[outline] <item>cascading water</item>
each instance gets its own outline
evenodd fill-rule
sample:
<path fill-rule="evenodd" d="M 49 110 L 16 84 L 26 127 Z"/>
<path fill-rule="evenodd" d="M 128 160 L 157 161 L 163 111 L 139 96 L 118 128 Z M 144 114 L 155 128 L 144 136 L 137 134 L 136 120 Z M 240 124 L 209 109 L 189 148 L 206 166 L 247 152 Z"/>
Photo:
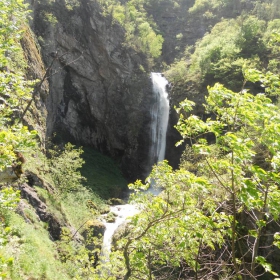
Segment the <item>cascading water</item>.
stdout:
<path fill-rule="evenodd" d="M 116 218 L 114 223 L 105 223 L 106 228 L 103 239 L 102 251 L 102 255 L 108 258 L 111 248 L 112 238 L 114 233 L 119 226 L 129 217 L 135 215 L 138 211 L 135 206 L 136 205 L 124 204 L 126 205 L 122 205 L 112 206 L 110 210 L 116 215 Z"/>
<path fill-rule="evenodd" d="M 163 160 L 165 156 L 166 142 L 166 135 L 169 117 L 169 105 L 168 94 L 166 88 L 168 81 L 163 77 L 161 73 L 151 73 L 151 77 L 153 85 L 153 92 L 155 96 L 155 102 L 151 109 L 150 113 L 152 118 L 151 125 L 151 136 L 152 142 L 150 150 L 151 155 L 151 165 Z M 102 250 L 102 256 L 108 257 L 109 253 L 110 253 L 112 237 L 116 229 L 124 222 L 127 217 L 135 215 L 138 211 L 134 205 L 125 204 L 127 205 L 120 205 L 111 207 L 111 211 L 116 215 L 116 221 L 113 223 L 105 223 L 106 229 L 104 234 Z M 151 187 L 148 191 L 156 195 L 160 192 Z"/>
<path fill-rule="evenodd" d="M 153 92 L 155 96 L 156 101 L 151 110 L 151 115 L 152 119 L 151 126 L 151 137 L 152 141 L 151 150 L 151 158 L 152 164 L 162 161 L 165 157 L 166 143 L 166 135 L 169 117 L 169 103 L 168 94 L 166 88 L 168 81 L 163 77 L 161 73 L 151 73 L 151 75 L 153 86 Z"/>

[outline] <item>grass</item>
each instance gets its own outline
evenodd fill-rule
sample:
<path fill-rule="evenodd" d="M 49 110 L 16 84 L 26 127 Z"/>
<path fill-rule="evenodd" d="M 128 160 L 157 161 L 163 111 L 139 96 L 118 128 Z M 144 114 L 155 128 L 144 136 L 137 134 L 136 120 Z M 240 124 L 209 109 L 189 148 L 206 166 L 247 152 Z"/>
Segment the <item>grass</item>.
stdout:
<path fill-rule="evenodd" d="M 26 219 L 15 213 L 11 213 L 8 225 L 12 230 L 7 244 L 0 248 L 0 254 L 7 259 L 13 257 L 14 261 L 12 265 L 7 268 L 7 279 L 14 280 L 20 279 L 27 280 L 43 279 L 46 280 L 62 280 L 75 279 L 76 275 L 83 275 L 85 269 L 81 261 L 82 258 L 88 258 L 87 252 L 82 255 L 77 255 L 77 250 L 72 253 L 69 250 L 69 260 L 64 263 L 60 261 L 58 250 L 58 242 L 53 242 L 50 238 L 47 224 L 40 221 L 38 218 L 34 208 L 29 206 L 23 210 Z M 119 196 L 122 190 L 126 188 L 127 184 L 120 171 L 116 163 L 108 157 L 102 155 L 93 149 L 85 148 L 83 156 L 86 163 L 81 171 L 83 176 L 87 177 L 87 182 L 75 192 L 59 193 L 50 193 L 41 186 L 34 186 L 41 200 L 45 202 L 48 208 L 48 212 L 52 213 L 62 224 L 66 224 L 75 229 L 77 229 L 89 220 L 93 220 L 103 212 L 108 211 L 108 205 L 106 205 L 103 199 Z M 39 175 L 44 182 L 52 184 L 52 180 L 46 158 L 39 148 L 35 148 L 29 153 L 25 153 L 26 159 L 25 170 L 29 170 Z M 82 244 L 75 244 L 71 241 L 75 245 L 70 245 L 83 248 Z M 85 228 L 81 227 L 79 233 Z"/>
<path fill-rule="evenodd" d="M 127 182 L 122 175 L 120 170 L 116 163 L 110 158 L 93 149 L 88 147 L 83 147 L 84 152 L 82 156 L 85 161 L 85 163 L 81 171 L 82 175 L 87 178 L 87 182 L 85 184 L 95 193 L 104 199 L 108 199 L 112 197 L 119 197 L 122 191 L 126 189 L 127 185 Z"/>
<path fill-rule="evenodd" d="M 127 188 L 127 182 L 124 178 L 117 164 L 114 160 L 107 156 L 103 155 L 95 149 L 88 147 L 83 147 L 84 152 L 81 157 L 85 160 L 85 163 L 80 171 L 82 175 L 88 180 L 82 184 L 87 188 L 97 195 L 95 196 L 104 199 L 115 198 L 120 197 L 122 191 Z M 25 153 L 26 158 L 26 162 L 24 165 L 24 170 L 29 170 L 38 175 L 45 181 L 51 184 L 53 184 L 50 174 L 50 171 L 48 165 L 47 160 L 44 154 L 40 151 L 39 147 L 37 147 Z"/>
<path fill-rule="evenodd" d="M 44 189 L 36 187 L 37 192 L 40 198 L 45 201 L 48 207 L 48 211 L 52 213 L 61 221 L 65 221 L 69 224 L 77 229 L 86 221 L 92 219 L 101 212 L 102 212 L 108 207 L 101 198 L 100 198 L 91 191 L 83 187 L 77 192 L 68 193 L 59 197 L 56 197 L 50 194 Z M 93 205 L 95 207 L 89 207 Z"/>
<path fill-rule="evenodd" d="M 14 280 L 23 279 L 21 280 L 28 279 L 63 280 L 73 279 L 68 274 L 65 265 L 59 261 L 54 243 L 50 240 L 49 235 L 45 227 L 44 223 L 40 222 L 30 223 L 26 223 L 20 215 L 13 213 L 10 218 L 10 224 L 13 225 L 13 233 L 10 238 L 9 243 L 1 249 L 3 255 L 14 258 L 14 262 L 8 271 L 8 279 Z"/>
<path fill-rule="evenodd" d="M 74 277 L 80 273 L 78 270 L 82 268 L 79 259 L 82 257 L 87 259 L 87 253 L 81 256 L 76 256 L 76 250 L 68 251 L 69 260 L 64 263 L 60 261 L 57 249 L 57 242 L 51 241 L 48 231 L 47 232 L 48 225 L 40 221 L 37 216 L 33 207 L 28 207 L 23 210 L 28 223 L 19 215 L 12 212 L 8 220 L 12 230 L 8 244 L 0 249 L 0 255 L 3 254 L 6 258 L 13 257 L 14 261 L 11 267 L 8 268 L 8 279 L 12 280 L 23 279 L 33 280 L 37 279 L 52 280 L 60 280 L 77 279 Z M 88 201 L 98 209 L 104 209 L 106 206 L 102 200 L 84 187 L 77 192 L 69 193 L 58 198 L 51 195 L 44 189 L 39 187 L 35 187 L 39 197 L 45 201 L 48 207 L 48 211 L 54 214 L 59 220 L 64 222 L 74 228 L 79 230 L 80 234 L 84 230 L 84 226 L 79 229 L 87 220 L 93 220 L 99 214 L 88 207 Z M 74 248 L 79 247 L 83 248 L 82 244 L 74 244 L 74 240 L 69 240 Z"/>

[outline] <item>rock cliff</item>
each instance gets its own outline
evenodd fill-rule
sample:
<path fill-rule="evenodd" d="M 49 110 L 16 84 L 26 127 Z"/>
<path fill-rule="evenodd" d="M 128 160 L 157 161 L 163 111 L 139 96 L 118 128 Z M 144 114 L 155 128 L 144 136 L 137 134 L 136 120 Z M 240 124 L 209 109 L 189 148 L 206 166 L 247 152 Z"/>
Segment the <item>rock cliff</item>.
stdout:
<path fill-rule="evenodd" d="M 67 141 L 72 140 L 79 144 L 95 147 L 103 153 L 111 156 L 119 161 L 126 177 L 132 179 L 146 174 L 149 149 L 149 127 L 150 117 L 148 112 L 152 101 L 152 91 L 149 75 L 139 69 L 140 62 L 145 68 L 145 57 L 123 46 L 124 32 L 110 17 L 104 17 L 96 1 L 83 0 L 72 6 L 66 5 L 65 0 L 57 1 L 29 1 L 34 15 L 31 26 L 39 42 L 44 63 L 46 67 L 53 64 L 48 78 L 49 86 L 49 93 L 46 101 L 47 113 L 47 138 L 54 135 Z"/>

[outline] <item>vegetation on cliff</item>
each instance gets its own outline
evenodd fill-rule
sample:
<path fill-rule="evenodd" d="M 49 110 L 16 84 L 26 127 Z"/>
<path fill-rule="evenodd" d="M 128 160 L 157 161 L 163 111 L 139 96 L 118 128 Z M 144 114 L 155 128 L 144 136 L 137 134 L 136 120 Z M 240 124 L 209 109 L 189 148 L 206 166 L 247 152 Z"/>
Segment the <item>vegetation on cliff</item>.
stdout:
<path fill-rule="evenodd" d="M 141 51 L 145 53 L 148 57 L 154 58 L 158 58 L 161 54 L 163 39 L 162 35 L 158 33 L 158 29 L 153 19 L 149 17 L 145 8 L 145 5 L 149 4 L 149 1 L 137 0 L 126 1 L 124 2 L 116 0 L 111 1 L 99 1 L 103 9 L 105 15 L 111 15 L 115 21 L 116 21 L 124 27 L 126 32 L 125 44 L 133 48 L 137 52 Z"/>
<path fill-rule="evenodd" d="M 28 127 L 35 123 L 26 112 L 26 108 L 36 111 L 35 100 L 38 96 L 33 95 L 39 91 L 38 85 L 43 81 L 34 81 L 27 78 L 33 73 L 28 73 L 27 54 L 22 50 L 21 39 L 25 34 L 29 12 L 28 7 L 22 0 L 14 0 L 10 1 L 0 1 L 1 16 L 0 21 L 0 165 L 0 279 L 70 279 L 79 278 L 84 272 L 80 270 L 81 266 L 89 266 L 93 262 L 89 257 L 86 243 L 80 234 L 86 222 L 94 219 L 99 211 L 108 211 L 103 201 L 99 196 L 83 186 L 82 178 L 80 171 L 83 161 L 81 157 L 82 149 L 69 144 L 56 146 L 44 143 L 36 132 Z M 65 259 L 65 255 L 71 255 L 71 263 L 69 258 Z M 100 244 L 97 239 L 94 244 Z M 33 39 L 28 37 L 24 41 Z M 91 239 L 94 233 L 90 233 Z"/>
<path fill-rule="evenodd" d="M 233 90 L 237 90 L 241 89 L 243 77 L 242 70 L 243 65 L 263 71 L 272 71 L 279 74 L 280 65 L 278 60 L 279 52 L 279 46 L 273 39 L 274 34 L 280 31 L 280 23 L 279 19 L 280 9 L 279 4 L 275 1 L 267 1 L 261 4 L 257 1 L 248 1 L 249 12 L 245 5 L 242 10 L 242 1 L 238 4 L 239 1 L 234 2 L 230 1 L 214 1 L 213 5 L 208 1 L 196 1 L 194 6 L 189 11 L 191 17 L 193 13 L 215 13 L 220 16 L 227 15 L 217 23 L 215 19 L 211 19 L 215 25 L 211 28 L 211 24 L 208 28 L 209 30 L 202 39 L 197 42 L 195 46 L 188 45 L 184 53 L 166 72 L 167 77 L 174 85 L 174 92 L 180 91 L 180 87 L 188 87 L 189 81 L 202 86 L 212 85 L 216 82 L 220 82 Z M 237 12 L 236 16 L 233 15 Z"/>
<path fill-rule="evenodd" d="M 84 156 L 82 149 L 66 143 L 45 143 L 31 127 L 30 123 L 35 124 L 25 113 L 28 104 L 35 103 L 38 81 L 28 81 L 27 60 L 21 45 L 21 38 L 27 24 L 28 9 L 22 0 L 0 0 L 0 245 L 0 279 L 134 279 L 271 279 L 279 276 L 280 242 L 279 212 L 280 125 L 278 100 L 280 92 L 279 72 L 280 38 L 280 1 L 242 1 L 210 0 L 182 1 L 162 0 L 99 1 L 103 9 L 103 13 L 126 30 L 125 44 L 138 52 L 146 53 L 150 60 L 161 59 L 161 49 L 169 30 L 161 30 L 162 22 L 154 13 L 157 7 L 168 7 L 162 21 L 174 22 L 174 11 L 186 12 L 190 20 L 200 17 L 208 24 L 202 37 L 195 45 L 185 44 L 190 29 L 174 34 L 177 58 L 171 66 L 162 64 L 172 85 L 173 98 L 180 94 L 180 100 L 189 96 L 193 99 L 202 92 L 204 97 L 203 114 L 199 117 L 193 109 L 196 103 L 187 99 L 180 103 L 177 109 L 179 120 L 176 127 L 183 139 L 177 145 L 188 144 L 182 157 L 180 168 L 174 170 L 164 161 L 155 167 L 145 183 L 138 181 L 130 186 L 136 191 L 131 197 L 141 211 L 132 218 L 116 243 L 109 259 L 103 262 L 100 253 L 104 225 L 95 218 L 108 211 L 108 207 L 100 197 L 119 196 L 126 183 L 113 161 L 86 148 Z M 69 12 L 79 7 L 79 0 L 62 1 Z M 154 184 L 163 191 L 158 197 L 144 191 Z M 55 25 L 56 19 L 50 10 L 45 14 L 45 20 Z M 179 17 L 180 23 L 188 23 Z"/>

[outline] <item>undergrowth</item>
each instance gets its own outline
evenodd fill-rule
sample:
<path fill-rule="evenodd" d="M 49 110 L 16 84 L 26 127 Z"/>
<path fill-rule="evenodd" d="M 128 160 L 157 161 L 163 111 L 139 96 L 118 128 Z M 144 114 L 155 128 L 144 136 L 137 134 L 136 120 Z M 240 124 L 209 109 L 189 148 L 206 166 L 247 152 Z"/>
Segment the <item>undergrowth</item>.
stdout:
<path fill-rule="evenodd" d="M 122 191 L 124 191 L 127 185 L 126 181 L 122 175 L 116 163 L 110 158 L 93 149 L 88 147 L 84 147 L 82 157 L 86 161 L 81 170 L 81 174 L 88 180 L 84 184 L 96 194 L 100 196 L 101 198 L 106 199 L 113 197 L 119 197 Z"/>
<path fill-rule="evenodd" d="M 18 279 L 38 279 L 53 280 L 64 279 L 62 280 L 75 279 L 77 275 L 81 276 L 87 273 L 87 268 L 77 271 L 89 262 L 86 244 L 76 242 L 84 240 L 80 234 L 84 231 L 85 225 L 88 221 L 96 220 L 100 214 L 108 211 L 108 206 L 101 197 L 106 198 L 117 196 L 120 191 L 126 186 L 126 182 L 123 178 L 117 166 L 114 161 L 87 147 L 83 157 L 86 163 L 82 170 L 82 174 L 87 180 L 84 185 L 80 184 L 74 191 L 67 190 L 54 183 L 51 165 L 49 164 L 56 158 L 48 159 L 38 146 L 24 154 L 26 161 L 24 168 L 25 174 L 33 174 L 32 176 L 38 177 L 38 181 L 33 182 L 33 186 L 36 191 L 38 196 L 47 206 L 47 212 L 52 214 L 63 227 L 63 229 L 69 231 L 68 237 L 69 241 L 65 244 L 61 241 L 53 242 L 48 230 L 49 224 L 41 221 L 37 215 L 35 210 L 26 200 L 22 200 L 23 206 L 21 206 L 22 217 L 17 213 L 13 212 L 7 222 L 7 226 L 11 228 L 9 236 L 9 242 L 0 248 L 0 255 L 9 258 L 13 258 L 13 261 L 7 269 L 7 279 L 15 280 Z M 66 254 L 66 260 L 61 259 L 61 254 Z M 64 164 L 66 169 L 69 164 L 69 162 Z M 68 153 L 74 153 L 71 149 Z M 21 179 L 21 183 L 24 183 L 24 179 Z"/>
<path fill-rule="evenodd" d="M 14 280 L 23 279 L 21 280 L 28 279 L 65 280 L 71 279 L 67 273 L 66 269 L 62 263 L 57 260 L 57 253 L 55 248 L 55 244 L 51 241 L 45 224 L 39 221 L 27 222 L 20 216 L 15 213 L 11 215 L 10 222 L 13 226 L 12 233 L 8 244 L 2 248 L 0 252 L 5 256 L 13 256 L 14 260 L 12 265 L 8 272 L 8 279 Z M 33 208 L 28 210 L 33 213 L 32 217 L 36 215 Z"/>

